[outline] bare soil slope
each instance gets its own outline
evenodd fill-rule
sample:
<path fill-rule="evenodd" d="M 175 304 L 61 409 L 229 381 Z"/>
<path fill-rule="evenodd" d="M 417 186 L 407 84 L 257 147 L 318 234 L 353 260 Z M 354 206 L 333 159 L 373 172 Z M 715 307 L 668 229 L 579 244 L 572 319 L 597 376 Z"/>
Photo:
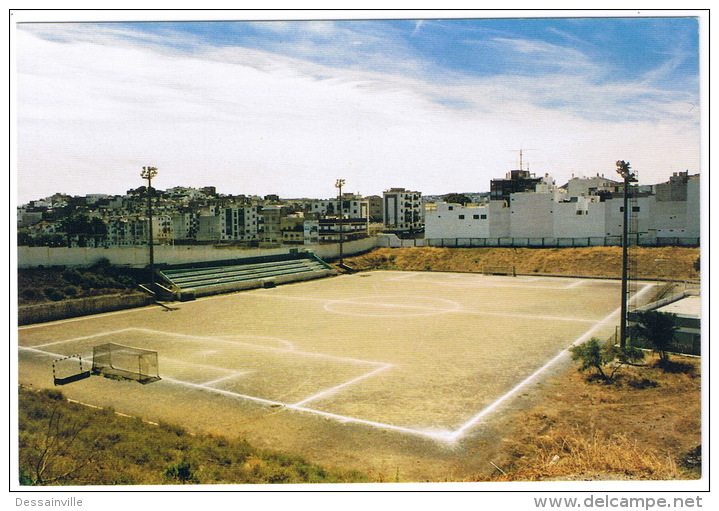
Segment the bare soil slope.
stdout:
<path fill-rule="evenodd" d="M 517 273 L 556 274 L 604 277 L 619 277 L 621 273 L 622 247 L 597 247 L 544 249 L 522 248 L 460 248 L 412 247 L 408 248 L 380 248 L 359 256 L 345 258 L 345 264 L 360 269 L 391 269 L 463 272 L 481 272 L 484 265 L 499 266 L 514 266 Z M 697 269 L 700 252 L 697 247 L 633 247 L 629 252 L 636 270 L 634 277 L 639 278 L 696 279 L 700 276 Z"/>

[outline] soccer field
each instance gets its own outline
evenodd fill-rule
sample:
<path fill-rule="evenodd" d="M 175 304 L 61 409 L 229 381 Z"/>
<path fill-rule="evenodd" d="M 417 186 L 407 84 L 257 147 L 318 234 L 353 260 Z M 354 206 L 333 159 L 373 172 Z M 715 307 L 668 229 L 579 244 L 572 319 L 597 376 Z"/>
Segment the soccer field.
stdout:
<path fill-rule="evenodd" d="M 204 409 L 209 396 L 255 411 L 259 418 L 262 410 L 285 414 L 287 421 L 309 415 L 333 423 L 337 429 L 347 424 L 447 443 L 462 439 L 530 382 L 541 377 L 575 343 L 593 337 L 606 338 L 613 333 L 617 322 L 620 285 L 618 281 L 520 276 L 516 277 L 424 272 L 368 272 L 208 298 L 179 304 L 171 312 L 156 306 L 19 328 L 19 383 L 51 387 L 53 359 L 77 354 L 89 362 L 93 346 L 109 342 L 157 351 L 161 380 L 148 385 L 92 377 L 63 387 L 63 392 L 97 406 L 119 406 L 127 413 L 175 421 L 177 416 L 162 417 L 163 402 L 172 403 L 174 413 L 184 406 L 187 414 L 206 413 L 201 424 L 212 424 L 212 408 Z M 653 285 L 644 284 L 638 293 L 647 293 Z M 223 417 L 224 425 L 232 424 L 231 416 Z M 237 424 L 245 424 L 240 412 Z"/>

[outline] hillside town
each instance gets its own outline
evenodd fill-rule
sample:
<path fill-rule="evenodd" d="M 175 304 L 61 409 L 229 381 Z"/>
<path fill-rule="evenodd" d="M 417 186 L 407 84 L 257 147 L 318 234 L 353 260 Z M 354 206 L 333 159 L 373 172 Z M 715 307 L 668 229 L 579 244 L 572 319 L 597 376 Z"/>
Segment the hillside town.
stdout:
<path fill-rule="evenodd" d="M 399 238 L 423 239 L 429 244 L 453 240 L 524 240 L 527 245 L 543 244 L 545 239 L 597 239 L 590 244 L 612 244 L 608 239 L 622 235 L 623 201 L 623 182 L 600 175 L 589 177 L 573 177 L 560 187 L 549 174 L 538 176 L 520 168 L 508 172 L 504 178 L 491 180 L 489 193 L 455 193 L 438 196 L 423 196 L 422 192 L 393 187 L 380 194 L 365 197 L 354 193 L 342 193 L 327 199 L 284 199 L 276 195 L 254 196 L 221 194 L 215 186 L 195 188 L 177 186 L 163 191 L 151 188 L 152 226 L 148 221 L 148 189 L 144 186 L 129 190 L 123 195 L 94 194 L 85 196 L 74 196 L 58 193 L 17 207 L 18 246 L 125 247 L 147 245 L 150 231 L 156 245 L 228 245 L 265 248 L 341 242 L 368 237 L 380 232 L 396 234 Z M 669 243 L 697 246 L 700 233 L 700 183 L 698 174 L 691 175 L 687 172 L 674 173 L 667 182 L 631 187 L 630 198 L 633 231 L 641 244 Z"/>

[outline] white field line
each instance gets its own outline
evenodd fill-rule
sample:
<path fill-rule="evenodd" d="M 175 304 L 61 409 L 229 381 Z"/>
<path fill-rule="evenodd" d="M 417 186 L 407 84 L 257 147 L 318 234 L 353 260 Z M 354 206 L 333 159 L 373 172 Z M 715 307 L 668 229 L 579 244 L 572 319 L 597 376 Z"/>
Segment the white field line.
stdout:
<path fill-rule="evenodd" d="M 320 353 L 316 353 L 276 347 L 272 346 L 259 345 L 241 342 L 231 341 L 214 337 L 200 336 L 161 331 L 143 328 L 133 328 L 133 329 L 155 334 L 159 334 L 176 338 L 193 340 L 198 341 L 210 341 L 233 345 L 247 346 L 255 349 L 280 352 L 318 358 L 326 358 L 341 361 L 362 364 L 381 365 L 385 365 L 385 362 L 380 362 Z"/>
<path fill-rule="evenodd" d="M 330 413 L 301 406 L 304 401 L 294 404 L 289 404 L 223 390 L 208 386 L 204 384 L 197 384 L 169 378 L 164 378 L 160 381 L 191 387 L 264 404 L 279 406 L 298 411 L 305 412 L 333 419 L 342 423 L 350 422 L 429 438 L 446 443 L 453 443 L 460 439 L 467 431 L 534 380 L 563 357 L 568 355 L 569 347 L 561 352 L 513 388 L 454 431 L 430 432 Z M 617 309 L 598 322 L 586 332 L 575 340 L 570 347 L 578 344 L 589 338 L 596 330 L 610 322 L 621 310 Z M 20 349 L 42 353 L 48 355 L 61 356 L 33 348 L 20 347 Z M 641 290 L 633 298 L 637 298 L 653 286 L 652 284 L 645 284 Z M 384 369 L 387 364 L 349 359 L 366 363 L 382 364 L 382 367 L 368 374 L 372 374 Z M 183 335 L 184 337 L 214 340 L 218 339 Z M 147 330 L 151 332 L 162 333 L 169 335 L 179 335 L 170 333 Z M 289 350 L 276 349 L 280 351 L 287 351 Z"/>
<path fill-rule="evenodd" d="M 513 282 L 489 283 L 477 277 L 474 277 L 465 281 L 434 280 L 428 279 L 419 279 L 413 280 L 413 283 L 418 283 L 431 284 L 455 288 L 470 288 L 474 287 L 487 288 L 538 289 L 557 290 L 564 290 L 576 287 L 584 284 L 587 280 L 581 280 L 564 285 L 551 286 L 549 285 L 528 285 L 526 284 L 542 280 L 534 277 L 526 278 L 516 277 L 517 281 Z M 556 278 L 558 283 L 560 278 Z"/>
<path fill-rule="evenodd" d="M 364 314 L 360 312 L 353 312 L 337 311 L 331 308 L 336 305 L 367 306 L 396 310 L 417 311 L 415 312 L 407 312 L 406 315 L 410 316 L 456 312 L 461 310 L 461 306 L 456 302 L 450 300 L 432 297 L 411 295 L 403 296 L 396 295 L 388 296 L 378 295 L 373 296 L 350 299 L 331 300 L 326 303 L 323 308 L 328 312 L 345 315 L 356 316 L 384 317 L 387 316 L 403 316 L 403 314 Z M 450 308 L 444 309 L 439 307 L 428 305 L 416 305 L 401 303 L 396 303 L 378 302 L 377 300 L 389 299 L 398 300 L 405 300 L 409 298 L 417 298 L 423 300 L 432 300 L 436 302 L 442 302 Z"/>
<path fill-rule="evenodd" d="M 224 390 L 212 387 L 202 384 L 194 383 L 167 377 L 163 377 L 158 383 L 164 382 L 196 388 L 234 397 L 245 399 L 251 401 L 270 405 L 281 406 L 288 406 L 284 403 L 280 402 L 257 397 Z"/>
<path fill-rule="evenodd" d="M 182 385 L 204 390 L 236 398 L 240 398 L 267 405 L 284 407 L 284 408 L 330 418 L 342 423 L 354 423 L 372 426 L 378 428 L 397 431 L 414 435 L 428 437 L 437 440 L 445 440 L 452 433 L 448 432 L 434 433 L 373 421 L 356 418 L 304 407 L 297 404 L 287 404 L 282 402 L 241 394 L 212 387 L 201 384 L 196 384 L 170 378 L 163 378 L 160 382 L 166 382 L 178 385 Z"/>
<path fill-rule="evenodd" d="M 260 336 L 240 334 L 226 334 L 217 337 L 219 338 L 228 339 L 250 338 L 272 340 L 270 341 L 275 341 L 285 346 L 287 350 L 294 351 L 296 349 L 293 343 L 284 339 L 266 336 Z"/>
<path fill-rule="evenodd" d="M 393 281 L 406 279 L 414 277 L 418 275 L 420 275 L 421 274 L 416 272 L 412 272 L 410 273 L 403 273 L 398 276 L 388 278 L 387 280 L 389 281 Z"/>
<path fill-rule="evenodd" d="M 251 371 L 239 371 L 222 367 L 217 366 L 186 361 L 172 358 L 160 357 L 160 361 L 168 361 L 177 364 L 199 368 L 204 368 L 230 373 L 237 376 L 244 374 L 246 374 Z"/>
<path fill-rule="evenodd" d="M 458 312 L 469 314 L 482 315 L 499 316 L 509 318 L 536 319 L 555 321 L 581 322 L 592 323 L 592 324 L 602 320 L 592 319 L 585 319 L 573 317 L 567 317 L 544 315 L 520 314 L 515 314 L 500 312 L 494 312 L 475 310 L 463 310 Z"/>
<path fill-rule="evenodd" d="M 349 299 L 335 299 L 331 300 L 307 297 L 284 296 L 278 295 L 263 295 L 268 297 L 284 299 L 326 302 L 323 308 L 328 312 L 344 315 L 359 317 L 399 317 L 406 316 L 411 317 L 416 316 L 451 313 L 489 315 L 534 319 L 595 323 L 597 319 L 584 319 L 573 317 L 548 316 L 546 315 L 514 314 L 503 312 L 492 312 L 467 309 L 453 301 L 441 299 L 451 304 L 455 304 L 456 308 L 444 309 L 428 306 L 404 304 L 381 303 L 369 301 L 361 301 Z M 391 314 L 377 314 L 342 311 L 334 311 L 331 307 L 336 304 L 345 304 L 359 306 L 385 307 L 389 309 L 403 309 L 419 311 L 426 311 L 423 313 Z M 419 297 L 417 298 L 441 300 L 433 297 Z M 379 295 L 370 299 L 384 298 Z M 529 289 L 537 289 L 535 286 Z M 562 289 L 560 288 L 547 288 L 551 289 Z"/>
<path fill-rule="evenodd" d="M 298 407 L 303 405 L 308 402 L 331 395 L 346 387 L 364 379 L 365 379 L 394 366 L 391 364 L 385 364 L 385 365 L 374 370 L 347 381 L 334 387 L 332 387 L 291 405 L 294 407 Z"/>
<path fill-rule="evenodd" d="M 26 347 L 20 346 L 19 345 L 18 350 L 24 351 L 28 351 L 32 352 L 51 357 L 58 358 L 64 357 L 65 355 L 54 353 L 47 351 L 41 350 L 34 347 Z"/>
<path fill-rule="evenodd" d="M 36 348 L 45 347 L 53 345 L 74 342 L 81 341 L 103 336 L 116 334 L 131 331 L 135 328 L 125 328 L 127 329 L 114 330 L 116 331 L 103 332 L 91 335 L 51 342 L 32 346 Z"/>
<path fill-rule="evenodd" d="M 252 372 L 250 371 L 245 371 L 243 372 L 233 372 L 233 374 L 213 380 L 209 381 L 203 383 L 203 385 L 210 386 L 214 385 L 218 383 L 238 377 L 242 375 L 248 374 Z"/>
<path fill-rule="evenodd" d="M 520 391 L 539 376 L 564 357 L 568 356 L 570 348 L 579 344 L 587 340 L 601 327 L 613 321 L 615 316 L 621 312 L 621 307 L 612 312 L 579 337 L 567 348 L 563 350 L 553 358 L 522 381 L 490 405 L 477 414 L 459 428 L 452 433 L 448 440 L 455 441 L 462 437 L 466 431 L 475 425 L 482 419 Z M 637 298 L 653 286 L 652 284 L 647 284 L 634 296 Z"/>

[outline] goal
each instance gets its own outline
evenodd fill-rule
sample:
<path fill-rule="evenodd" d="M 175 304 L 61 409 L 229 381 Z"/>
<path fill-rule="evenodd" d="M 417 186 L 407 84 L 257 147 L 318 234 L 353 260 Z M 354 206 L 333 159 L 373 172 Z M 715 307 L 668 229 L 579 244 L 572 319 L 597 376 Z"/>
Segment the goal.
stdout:
<path fill-rule="evenodd" d="M 486 275 L 497 275 L 516 276 L 515 266 L 501 266 L 483 265 L 482 273 Z"/>
<path fill-rule="evenodd" d="M 92 373 L 109 377 L 115 377 L 133 380 L 143 383 L 149 383 L 160 379 L 159 372 L 157 352 L 150 350 L 126 346 L 114 343 L 107 343 L 93 347 Z"/>
<path fill-rule="evenodd" d="M 54 385 L 64 385 L 70 383 L 89 377 L 91 373 L 90 372 L 89 364 L 83 362 L 82 356 L 76 354 L 54 360 L 53 365 L 53 377 Z"/>

